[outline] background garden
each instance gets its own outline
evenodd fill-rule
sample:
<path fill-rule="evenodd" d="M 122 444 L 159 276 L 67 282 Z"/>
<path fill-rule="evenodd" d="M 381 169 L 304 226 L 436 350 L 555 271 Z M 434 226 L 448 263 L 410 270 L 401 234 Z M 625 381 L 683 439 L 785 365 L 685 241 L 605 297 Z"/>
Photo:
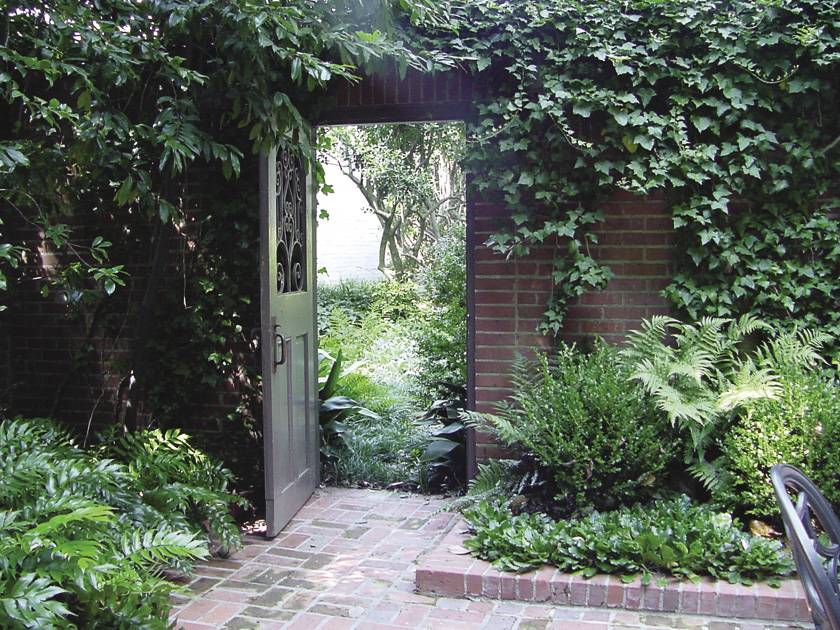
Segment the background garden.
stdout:
<path fill-rule="evenodd" d="M 24 2 L 4 8 L 0 44 L 0 321 L 4 326 L 24 299 L 45 301 L 43 325 L 59 319 L 76 327 L 84 339 L 61 382 L 46 394 L 50 419 L 21 418 L 16 403 L 27 384 L 11 382 L 3 392 L 0 600 L 10 628 L 166 627 L 167 570 L 187 570 L 203 554 L 236 546 L 238 534 L 228 505 L 259 496 L 260 382 L 252 357 L 257 306 L 256 149 L 305 137 L 304 117 L 329 107 L 329 86 L 361 70 L 465 68 L 481 80 L 461 164 L 476 193 L 505 205 L 509 219 L 490 241 L 503 254 L 519 257 L 547 244 L 556 252 L 552 275 L 556 288 L 541 329 L 556 342 L 555 353 L 516 365 L 512 397 L 494 416 L 456 415 L 463 379 L 460 298 L 463 234 L 452 226 L 421 245 L 429 264 L 412 267 L 416 238 L 388 250 L 394 278 L 375 285 L 339 285 L 321 293 L 324 476 L 346 483 L 398 484 L 423 490 L 451 486 L 464 422 L 496 433 L 512 459 L 488 464 L 460 503 L 475 529 L 474 550 L 514 571 L 548 561 L 572 571 L 618 571 L 629 577 L 663 570 L 688 579 L 706 573 L 740 582 L 789 572 L 766 475 L 771 464 L 788 460 L 810 473 L 837 507 L 837 334 L 840 329 L 840 241 L 837 221 L 840 7 L 817 0 L 433 2 L 217 2 L 103 0 L 99 2 Z M 627 347 L 567 347 L 561 342 L 565 314 L 578 296 L 605 287 L 613 272 L 590 255 L 605 202 L 627 192 L 667 199 L 675 232 L 674 275 L 664 294 L 678 319 L 641 320 Z M 218 432 L 186 438 L 196 401 L 234 380 L 239 392 L 235 411 L 212 416 Z M 104 386 L 82 404 L 67 394 L 94 358 Z M 71 424 L 59 421 L 72 402 L 84 407 Z M 383 182 L 388 191 L 423 190 L 414 183 Z"/>

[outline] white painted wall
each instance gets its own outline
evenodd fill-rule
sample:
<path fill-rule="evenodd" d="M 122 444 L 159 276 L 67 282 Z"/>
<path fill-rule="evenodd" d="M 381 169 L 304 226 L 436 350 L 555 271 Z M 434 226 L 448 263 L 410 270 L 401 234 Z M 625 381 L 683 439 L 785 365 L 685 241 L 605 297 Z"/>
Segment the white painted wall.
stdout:
<path fill-rule="evenodd" d="M 338 282 L 343 279 L 383 279 L 383 275 L 378 269 L 378 249 L 382 231 L 378 221 L 372 213 L 363 211 L 367 206 L 363 196 L 353 182 L 341 173 L 337 166 L 324 164 L 326 183 L 333 185 L 334 193 L 327 195 L 319 194 L 317 200 L 319 212 L 323 209 L 329 213 L 328 219 L 318 219 L 316 235 L 317 269 L 326 268 L 327 272 L 319 274 L 318 283 Z"/>

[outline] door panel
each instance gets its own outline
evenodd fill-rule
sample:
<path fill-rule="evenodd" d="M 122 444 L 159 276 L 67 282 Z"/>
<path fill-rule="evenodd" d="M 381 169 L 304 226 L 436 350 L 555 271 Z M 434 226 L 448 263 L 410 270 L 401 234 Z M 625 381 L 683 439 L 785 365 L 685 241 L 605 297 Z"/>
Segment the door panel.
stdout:
<path fill-rule="evenodd" d="M 316 488 L 319 480 L 319 443 L 317 397 L 316 283 L 315 278 L 314 225 L 315 201 L 313 180 L 295 147 L 275 149 L 261 157 L 260 175 L 261 199 L 261 324 L 262 338 L 264 441 L 267 537 L 275 537 Z"/>

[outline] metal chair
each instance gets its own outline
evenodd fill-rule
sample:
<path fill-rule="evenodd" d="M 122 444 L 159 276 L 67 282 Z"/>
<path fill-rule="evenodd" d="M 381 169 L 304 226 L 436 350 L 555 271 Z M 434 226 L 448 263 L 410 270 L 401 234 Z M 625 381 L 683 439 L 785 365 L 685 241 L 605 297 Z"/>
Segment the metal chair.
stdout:
<path fill-rule="evenodd" d="M 840 592 L 838 588 L 838 563 L 840 559 L 840 523 L 826 499 L 810 479 L 796 467 L 788 464 L 778 464 L 771 469 L 770 474 L 773 487 L 780 508 L 793 557 L 800 580 L 805 590 L 811 615 L 818 630 L 840 630 Z"/>

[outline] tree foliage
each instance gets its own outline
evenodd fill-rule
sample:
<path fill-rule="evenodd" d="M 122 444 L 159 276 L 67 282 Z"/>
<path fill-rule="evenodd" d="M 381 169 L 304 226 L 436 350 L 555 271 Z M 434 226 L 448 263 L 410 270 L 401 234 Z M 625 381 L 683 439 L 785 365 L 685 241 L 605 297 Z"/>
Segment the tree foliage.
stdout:
<path fill-rule="evenodd" d="M 248 154 L 276 143 L 307 141 L 303 112 L 313 116 L 325 102 L 326 86 L 334 79 L 354 80 L 357 65 L 372 69 L 385 59 L 394 60 L 402 72 L 409 64 L 425 68 L 436 63 L 434 55 L 416 56 L 388 33 L 399 18 L 441 25 L 441 10 L 427 0 L 373 0 L 360 2 L 213 0 L 102 0 L 79 2 L 52 0 L 4 6 L 0 28 L 0 235 L 0 296 L 19 287 L 37 287 L 46 296 L 53 294 L 85 323 L 88 339 L 103 325 L 120 331 L 133 348 L 130 364 L 118 366 L 123 378 L 120 392 L 129 402 L 126 425 L 140 404 L 139 391 L 151 385 L 148 347 L 160 322 L 155 320 L 174 240 L 190 231 L 185 216 L 196 166 L 211 177 L 237 179 Z"/>
<path fill-rule="evenodd" d="M 464 180 L 460 165 L 464 145 L 463 126 L 453 123 L 427 123 L 328 128 L 324 135 L 328 147 L 324 152 L 327 159 L 336 163 L 344 174 L 357 186 L 368 204 L 368 210 L 376 216 L 382 229 L 379 251 L 379 270 L 398 279 L 410 277 L 422 264 L 428 248 L 439 240 L 451 225 L 463 223 L 465 218 Z"/>
<path fill-rule="evenodd" d="M 451 13 L 458 36 L 431 32 L 429 43 L 459 55 L 478 77 L 480 95 L 465 165 L 480 192 L 501 200 L 509 209 L 511 222 L 491 240 L 498 250 L 518 255 L 559 237 L 563 252 L 555 261 L 554 278 L 557 288 L 546 312 L 545 331 L 558 332 L 570 301 L 585 291 L 604 287 L 612 273 L 588 255 L 606 203 L 620 191 L 666 196 L 678 235 L 675 279 L 665 292 L 675 307 L 691 316 L 735 317 L 748 312 L 769 321 L 796 321 L 804 327 L 823 327 L 836 335 L 840 328 L 838 272 L 840 268 L 837 223 L 830 217 L 838 204 L 833 191 L 840 167 L 837 156 L 840 110 L 830 105 L 838 100 L 837 62 L 840 58 L 840 7 L 818 0 L 675 0 L 667 2 L 627 0 L 462 2 Z"/>

